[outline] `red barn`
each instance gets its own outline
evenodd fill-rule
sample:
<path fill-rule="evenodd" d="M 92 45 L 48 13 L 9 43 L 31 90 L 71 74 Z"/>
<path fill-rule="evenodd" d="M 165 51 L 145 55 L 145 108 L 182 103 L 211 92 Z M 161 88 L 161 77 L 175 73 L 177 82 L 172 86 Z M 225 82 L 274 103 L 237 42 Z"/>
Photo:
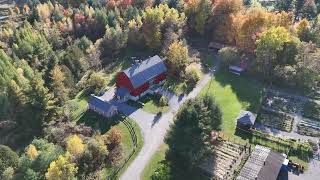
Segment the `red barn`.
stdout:
<path fill-rule="evenodd" d="M 163 60 L 157 55 L 150 58 L 139 63 L 134 64 L 133 66 L 119 73 L 116 80 L 117 91 L 116 94 L 117 98 L 124 101 L 128 99 L 137 100 L 142 96 L 146 94 L 151 92 L 150 88 L 151 88 L 155 85 L 161 84 L 166 79 L 167 73 L 167 69 L 165 64 Z"/>

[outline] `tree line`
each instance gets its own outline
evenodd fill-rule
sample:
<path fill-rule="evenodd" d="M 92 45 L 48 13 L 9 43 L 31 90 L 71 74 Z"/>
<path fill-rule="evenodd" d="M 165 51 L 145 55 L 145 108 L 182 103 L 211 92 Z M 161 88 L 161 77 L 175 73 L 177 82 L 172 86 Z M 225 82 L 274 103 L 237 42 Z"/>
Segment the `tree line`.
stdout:
<path fill-rule="evenodd" d="M 66 144 L 58 144 L 65 139 L 55 140 L 54 133 L 47 133 L 48 128 L 57 132 L 56 128 L 72 122 L 64 113 L 68 106 L 64 105 L 82 91 L 84 95 L 97 94 L 103 91 L 111 74 L 105 72 L 105 67 L 125 57 L 128 49 L 139 52 L 149 51 L 167 58 L 170 74 L 179 78 L 189 85 L 200 79 L 196 68 L 188 66 L 193 62 L 190 51 L 191 47 L 190 39 L 205 39 L 204 44 L 213 41 L 231 46 L 218 51 L 225 65 L 236 64 L 246 57 L 250 58 L 249 71 L 267 81 L 305 90 L 318 90 L 320 78 L 319 48 L 320 44 L 320 19 L 318 15 L 320 4 L 319 0 L 281 0 L 276 2 L 271 10 L 266 8 L 255 0 L 168 0 L 164 1 L 154 0 L 114 0 L 106 1 L 90 0 L 86 1 L 30 0 L 22 6 L 15 8 L 11 13 L 24 15 L 27 19 L 18 26 L 13 22 L 3 25 L 0 30 L 0 135 L 4 137 L 1 142 L 16 149 L 17 142 L 24 142 L 21 155 L 26 156 L 26 151 L 31 153 L 24 172 L 18 164 L 10 168 L 6 166 L 6 175 L 12 172 L 23 172 L 21 178 L 26 173 L 33 177 L 40 175 L 41 179 L 49 178 L 56 172 L 47 172 L 63 166 L 68 168 L 60 171 L 73 173 L 77 177 L 82 168 L 72 152 L 66 153 Z M 103 149 L 109 144 L 96 139 L 92 144 L 103 148 L 97 152 L 106 153 Z M 57 154 L 41 161 L 36 159 L 45 155 L 46 150 Z M 84 153 L 90 144 L 86 138 L 80 137 L 84 146 Z M 31 141 L 35 137 L 39 137 L 43 142 Z M 69 128 L 62 128 L 61 134 L 68 132 Z M 80 142 L 78 138 L 72 141 Z M 95 137 L 91 133 L 90 138 Z"/>

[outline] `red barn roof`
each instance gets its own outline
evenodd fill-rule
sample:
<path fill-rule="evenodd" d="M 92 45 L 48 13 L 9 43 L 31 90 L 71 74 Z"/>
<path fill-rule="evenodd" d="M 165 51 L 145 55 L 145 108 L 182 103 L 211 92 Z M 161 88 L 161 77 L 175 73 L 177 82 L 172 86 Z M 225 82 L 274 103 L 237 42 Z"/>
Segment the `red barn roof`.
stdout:
<path fill-rule="evenodd" d="M 157 55 L 156 55 L 140 63 L 135 64 L 131 67 L 123 71 L 130 80 L 133 87 L 136 88 L 140 87 L 140 86 L 159 75 L 167 71 L 167 69 L 165 65 L 163 60 Z"/>

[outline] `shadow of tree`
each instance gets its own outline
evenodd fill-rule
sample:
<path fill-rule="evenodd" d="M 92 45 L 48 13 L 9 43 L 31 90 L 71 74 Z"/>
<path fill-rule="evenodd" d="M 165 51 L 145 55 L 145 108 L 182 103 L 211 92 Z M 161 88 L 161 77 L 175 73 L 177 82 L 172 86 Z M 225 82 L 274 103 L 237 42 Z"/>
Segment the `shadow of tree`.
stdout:
<path fill-rule="evenodd" d="M 243 106 L 248 110 L 254 112 L 258 112 L 258 110 L 262 101 L 264 95 L 264 91 L 265 85 L 257 80 L 252 78 L 247 75 L 243 75 L 239 76 L 225 71 L 220 71 L 219 73 L 215 75 L 215 80 L 220 83 L 221 86 L 230 86 L 232 90 L 240 101 Z"/>
<path fill-rule="evenodd" d="M 119 122 L 124 120 L 125 118 L 125 116 L 121 114 L 116 115 L 111 118 L 107 118 L 100 115 L 93 111 L 89 110 L 77 121 L 77 124 L 83 124 L 101 132 L 101 134 L 103 134 L 107 132 L 111 127 L 118 124 Z"/>

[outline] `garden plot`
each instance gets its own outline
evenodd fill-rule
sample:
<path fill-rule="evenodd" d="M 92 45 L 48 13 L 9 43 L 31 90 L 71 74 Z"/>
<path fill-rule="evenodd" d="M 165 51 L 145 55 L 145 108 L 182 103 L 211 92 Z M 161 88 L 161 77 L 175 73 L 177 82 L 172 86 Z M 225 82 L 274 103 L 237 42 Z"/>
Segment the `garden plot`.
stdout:
<path fill-rule="evenodd" d="M 297 113 L 301 107 L 303 103 L 301 100 L 291 96 L 283 95 L 277 95 L 273 93 L 269 92 L 263 103 L 262 109 L 272 109 L 276 111 L 288 113 Z"/>
<path fill-rule="evenodd" d="M 309 120 L 305 119 L 303 119 L 298 125 L 298 133 L 304 135 L 320 137 L 320 122 L 316 121 Z"/>
<path fill-rule="evenodd" d="M 213 177 L 213 179 L 224 180 L 228 179 L 232 179 L 236 168 L 240 165 L 241 162 L 244 158 L 247 153 L 245 152 L 249 152 L 249 148 L 246 148 L 246 146 L 237 144 L 227 141 L 220 140 L 222 141 L 218 141 L 218 143 L 214 145 L 214 151 L 213 155 L 204 160 L 200 166 L 201 169 L 207 174 L 208 174 Z"/>
<path fill-rule="evenodd" d="M 293 117 L 282 112 L 270 111 L 266 110 L 262 110 L 258 116 L 258 122 L 265 125 L 266 126 L 284 131 L 289 132 L 291 132 L 293 127 L 293 122 L 294 118 Z"/>

